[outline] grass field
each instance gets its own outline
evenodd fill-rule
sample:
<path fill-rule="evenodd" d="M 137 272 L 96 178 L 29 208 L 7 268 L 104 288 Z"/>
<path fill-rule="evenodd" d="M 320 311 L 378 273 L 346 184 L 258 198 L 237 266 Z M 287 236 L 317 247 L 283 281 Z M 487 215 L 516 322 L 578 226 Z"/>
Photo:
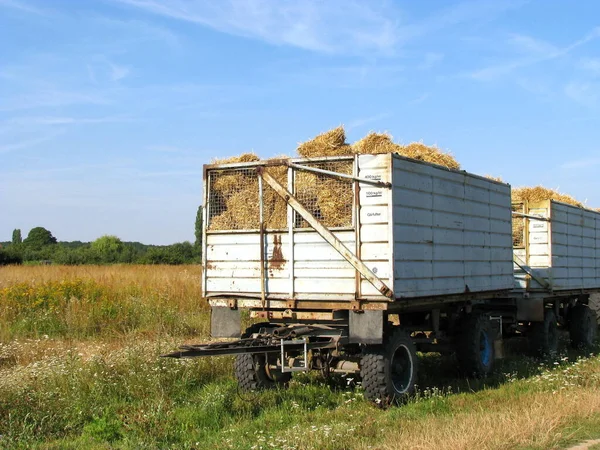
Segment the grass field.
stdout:
<path fill-rule="evenodd" d="M 514 355 L 499 363 L 493 375 L 485 380 L 466 380 L 459 377 L 452 357 L 427 356 L 422 358 L 419 395 L 405 406 L 384 410 L 376 409 L 363 399 L 361 388 L 351 379 L 326 380 L 317 375 L 296 375 L 287 390 L 249 394 L 239 392 L 232 378 L 231 357 L 182 361 L 158 358 L 160 354 L 175 349 L 180 343 L 208 340 L 208 309 L 200 299 L 198 266 L 147 266 L 63 267 L 0 267 L 0 448 L 230 448 L 234 449 L 461 448 L 562 448 L 583 440 L 600 437 L 600 358 L 565 352 L 554 361 L 544 362 Z"/>

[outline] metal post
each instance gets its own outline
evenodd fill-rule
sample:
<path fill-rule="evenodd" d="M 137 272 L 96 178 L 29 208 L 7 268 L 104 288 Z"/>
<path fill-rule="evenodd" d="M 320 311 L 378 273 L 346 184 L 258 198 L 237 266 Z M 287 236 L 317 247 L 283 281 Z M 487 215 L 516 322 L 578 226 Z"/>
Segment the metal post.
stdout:
<path fill-rule="evenodd" d="M 260 263 L 261 285 L 261 299 L 263 311 L 266 307 L 266 290 L 265 251 L 265 246 L 264 213 L 263 190 L 263 179 L 259 175 L 258 179 L 259 195 L 259 231 L 260 237 L 259 241 L 260 247 Z"/>

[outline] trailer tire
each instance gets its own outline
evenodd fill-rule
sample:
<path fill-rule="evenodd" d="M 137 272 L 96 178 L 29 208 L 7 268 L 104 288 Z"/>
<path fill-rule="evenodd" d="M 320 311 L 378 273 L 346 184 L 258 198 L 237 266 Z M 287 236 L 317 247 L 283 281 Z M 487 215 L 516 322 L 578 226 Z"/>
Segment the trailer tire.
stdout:
<path fill-rule="evenodd" d="M 572 347 L 582 350 L 586 350 L 592 348 L 596 341 L 598 325 L 597 324 L 597 319 L 594 312 L 587 305 L 577 304 L 571 310 L 569 318 L 569 334 Z"/>
<path fill-rule="evenodd" d="M 285 386 L 291 378 L 291 373 L 283 373 L 279 370 L 274 370 L 270 369 L 269 358 L 278 356 L 265 354 L 240 354 L 236 356 L 234 363 L 234 370 L 238 385 L 243 391 L 253 391 L 267 389 L 272 389 Z M 270 324 L 261 323 L 250 326 L 242 335 L 242 338 L 248 338 L 253 334 L 259 332 L 260 328 L 274 326 Z"/>
<path fill-rule="evenodd" d="M 472 313 L 466 315 L 460 322 L 460 328 L 456 344 L 456 355 L 461 371 L 470 376 L 483 377 L 487 376 L 493 367 L 494 355 L 493 332 L 489 318 L 482 314 Z"/>
<path fill-rule="evenodd" d="M 375 403 L 382 408 L 395 403 L 400 403 L 408 399 L 415 392 L 418 364 L 415 346 L 409 334 L 401 329 L 396 329 L 390 333 L 382 346 L 369 346 L 364 349 L 360 364 L 360 372 L 365 398 Z"/>
<path fill-rule="evenodd" d="M 544 320 L 541 322 L 532 322 L 529 337 L 530 352 L 535 356 L 542 357 L 552 357 L 556 355 L 558 348 L 558 331 L 556 315 L 552 309 L 545 309 Z"/>

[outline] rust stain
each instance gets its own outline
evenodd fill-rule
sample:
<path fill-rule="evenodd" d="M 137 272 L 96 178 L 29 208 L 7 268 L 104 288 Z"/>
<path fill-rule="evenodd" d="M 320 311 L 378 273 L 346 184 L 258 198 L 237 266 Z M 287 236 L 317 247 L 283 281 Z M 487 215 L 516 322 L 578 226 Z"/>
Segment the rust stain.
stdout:
<path fill-rule="evenodd" d="M 282 239 L 281 235 L 275 234 L 273 237 L 273 250 L 272 255 L 269 261 L 269 269 L 278 270 L 282 269 L 286 262 L 283 257 L 282 248 Z"/>

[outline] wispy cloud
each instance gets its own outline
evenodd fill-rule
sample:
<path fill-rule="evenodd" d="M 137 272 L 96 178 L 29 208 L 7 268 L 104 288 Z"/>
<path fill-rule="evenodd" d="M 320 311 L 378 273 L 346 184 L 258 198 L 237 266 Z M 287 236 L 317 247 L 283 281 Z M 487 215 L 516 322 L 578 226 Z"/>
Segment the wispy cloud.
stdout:
<path fill-rule="evenodd" d="M 359 118 L 353 120 L 349 122 L 346 126 L 346 130 L 351 130 L 357 128 L 362 127 L 368 124 L 375 123 L 383 119 L 388 118 L 393 114 L 389 113 L 381 113 L 375 115 Z"/>
<path fill-rule="evenodd" d="M 6 153 L 25 149 L 37 146 L 41 144 L 52 140 L 66 131 L 61 129 L 36 138 L 23 140 L 9 144 L 0 145 L 0 153 Z"/>
<path fill-rule="evenodd" d="M 578 159 L 571 160 L 564 163 L 560 166 L 563 169 L 582 169 L 599 166 L 600 164 L 600 156 L 595 156 L 593 157 Z"/>
<path fill-rule="evenodd" d="M 32 89 L 33 92 L 27 94 L 19 95 L 4 100 L 0 107 L 0 111 L 14 111 L 48 107 L 56 107 L 83 104 L 105 105 L 111 103 L 106 96 L 100 92 L 71 91 L 51 88 L 47 89 L 42 88 L 38 90 Z"/>
<path fill-rule="evenodd" d="M 468 22 L 484 23 L 506 11 L 520 6 L 524 1 L 464 1 L 445 9 L 439 10 L 426 17 L 406 20 L 407 16 L 394 2 L 387 1 L 369 2 L 358 0 L 330 0 L 326 1 L 310 0 L 221 0 L 217 2 L 209 0 L 171 0 L 167 2 L 156 0 L 112 0 L 122 4 L 141 9 L 149 13 L 194 23 L 226 33 L 260 40 L 277 45 L 287 45 L 325 53 L 334 53 L 371 55 L 375 53 L 386 55 L 393 55 L 400 46 L 411 40 Z"/>
<path fill-rule="evenodd" d="M 131 121 L 132 119 L 125 116 L 115 116 L 95 118 L 59 116 L 33 116 L 29 117 L 15 117 L 5 121 L 6 124 L 11 125 L 15 125 L 25 127 L 30 127 L 39 125 L 56 126 L 86 124 L 95 124 Z"/>
<path fill-rule="evenodd" d="M 112 63 L 109 63 L 110 69 L 110 76 L 112 81 L 118 81 L 125 78 L 129 75 L 130 71 L 130 68 L 120 65 Z"/>
<path fill-rule="evenodd" d="M 36 7 L 35 7 L 25 2 L 16 0 L 0 0 L 0 7 L 10 8 L 33 14 L 38 14 L 42 15 L 48 12 Z"/>
<path fill-rule="evenodd" d="M 529 36 L 521 35 L 513 35 L 509 38 L 508 43 L 517 50 L 520 55 L 525 55 L 495 65 L 491 65 L 474 71 L 468 75 L 472 78 L 481 81 L 488 81 L 493 80 L 519 69 L 566 56 L 575 49 L 584 45 L 600 37 L 600 27 L 596 27 L 581 38 L 564 47 L 558 47 L 550 43 Z"/>
<path fill-rule="evenodd" d="M 580 67 L 589 73 L 594 76 L 600 76 L 600 58 L 591 58 L 587 57 L 582 59 L 580 62 Z"/>
<path fill-rule="evenodd" d="M 418 104 L 422 103 L 430 97 L 430 93 L 428 92 L 426 92 L 410 101 L 411 104 Z"/>
<path fill-rule="evenodd" d="M 419 64 L 418 64 L 417 68 L 421 70 L 427 70 L 439 64 L 443 60 L 444 56 L 443 54 L 433 52 L 429 52 L 424 55 L 423 61 Z"/>
<path fill-rule="evenodd" d="M 370 3 L 352 0 L 331 0 L 326 2 L 282 0 L 275 1 L 255 0 L 238 1 L 234 0 L 224 0 L 217 2 L 205 0 L 195 1 L 172 0 L 167 3 L 153 0 L 116 0 L 123 4 L 139 8 L 151 13 L 199 24 L 225 33 L 258 39 L 277 45 L 288 45 L 328 53 L 373 51 L 386 52 L 392 50 L 396 42 L 396 10 L 388 3 Z"/>
<path fill-rule="evenodd" d="M 565 86 L 564 91 L 568 98 L 582 105 L 592 108 L 598 105 L 600 98 L 600 84 L 586 81 L 571 81 Z"/>

